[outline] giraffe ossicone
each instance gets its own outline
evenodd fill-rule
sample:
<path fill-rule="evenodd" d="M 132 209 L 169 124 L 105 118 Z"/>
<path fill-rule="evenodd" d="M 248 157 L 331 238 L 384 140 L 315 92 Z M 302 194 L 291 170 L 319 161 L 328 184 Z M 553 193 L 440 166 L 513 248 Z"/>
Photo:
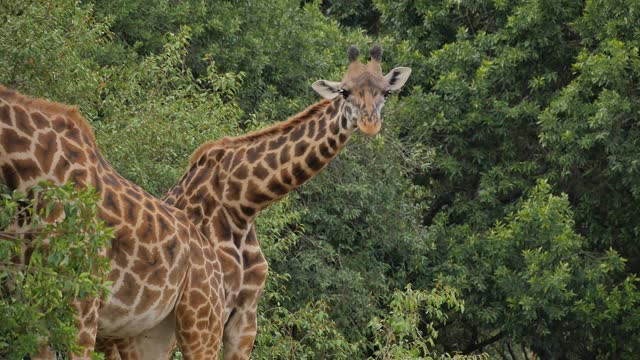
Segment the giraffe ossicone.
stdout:
<path fill-rule="evenodd" d="M 107 338 L 116 343 L 121 358 L 152 359 L 168 358 L 177 337 L 185 359 L 215 359 L 222 341 L 224 293 L 222 272 L 212 238 L 206 238 L 187 218 L 185 213 L 153 197 L 139 187 L 120 176 L 100 154 L 90 127 L 75 108 L 40 99 L 31 99 L 0 85 L 0 182 L 9 188 L 27 194 L 32 187 L 43 181 L 64 184 L 71 181 L 79 188 L 93 186 L 99 196 L 98 207 L 99 217 L 108 225 L 114 228 L 115 236 L 106 252 L 111 268 L 107 278 L 113 283 L 109 297 L 103 300 L 96 298 L 73 302 L 77 309 L 78 343 L 84 348 L 81 353 L 69 355 L 73 359 L 90 359 L 97 337 Z M 44 345 L 39 354 L 31 354 L 31 358 L 55 358 L 55 354 Z M 28 237 L 29 224 L 16 224 L 11 225 Z"/>
<path fill-rule="evenodd" d="M 229 137 L 203 144 L 192 154 L 188 170 L 163 198 L 167 203 L 185 211 L 192 222 L 209 238 L 216 242 L 216 250 L 224 275 L 225 299 L 223 346 L 224 359 L 249 359 L 257 331 L 257 306 L 267 276 L 268 266 L 256 237 L 254 219 L 265 208 L 313 177 L 331 161 L 347 143 L 357 127 L 366 135 L 375 135 L 380 129 L 382 121 L 381 113 L 387 94 L 401 88 L 409 77 L 411 69 L 404 67 L 395 68 L 384 76 L 381 68 L 382 48 L 376 45 L 370 49 L 371 62 L 364 64 L 358 60 L 359 50 L 351 45 L 346 53 L 350 63 L 342 82 L 320 80 L 311 85 L 324 99 L 285 121 L 259 131 L 236 137 Z"/>

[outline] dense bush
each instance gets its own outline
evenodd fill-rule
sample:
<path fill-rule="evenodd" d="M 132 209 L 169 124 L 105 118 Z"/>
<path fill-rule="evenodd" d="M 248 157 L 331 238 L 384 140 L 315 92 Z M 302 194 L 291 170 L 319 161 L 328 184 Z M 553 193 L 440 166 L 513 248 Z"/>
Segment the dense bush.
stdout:
<path fill-rule="evenodd" d="M 77 330 L 74 316 L 75 310 L 69 300 L 107 296 L 108 285 L 105 281 L 110 262 L 104 255 L 104 250 L 113 234 L 97 217 L 96 196 L 92 191 L 76 191 L 71 185 L 56 187 L 45 185 L 33 189 L 35 196 L 27 198 L 25 194 L 7 191 L 4 186 L 0 186 L 0 230 L 0 260 L 0 356 L 4 359 L 21 359 L 26 354 L 37 354 L 43 343 L 58 351 L 75 351 L 78 346 L 75 342 Z M 53 215 L 60 220 L 50 223 L 45 220 Z M 29 226 L 16 226 L 27 221 Z"/>
<path fill-rule="evenodd" d="M 350 42 L 365 48 L 376 40 L 384 46 L 383 67 L 410 66 L 414 71 L 402 94 L 387 101 L 383 134 L 371 140 L 357 136 L 323 173 L 260 217 L 257 230 L 272 270 L 260 308 L 260 326 L 254 354 L 256 358 L 425 358 L 461 354 L 487 354 L 493 358 L 633 358 L 640 348 L 637 330 L 640 326 L 640 294 L 636 275 L 640 268 L 638 206 L 638 136 L 640 5 L 632 0 L 325 1 L 202 1 L 136 0 L 75 2 L 69 1 L 0 2 L 0 74 L 0 82 L 30 94 L 79 105 L 84 115 L 93 123 L 100 147 L 119 172 L 159 197 L 183 173 L 190 152 L 202 141 L 249 131 L 286 118 L 316 100 L 309 84 L 319 78 L 339 80 L 346 66 L 345 48 Z"/>

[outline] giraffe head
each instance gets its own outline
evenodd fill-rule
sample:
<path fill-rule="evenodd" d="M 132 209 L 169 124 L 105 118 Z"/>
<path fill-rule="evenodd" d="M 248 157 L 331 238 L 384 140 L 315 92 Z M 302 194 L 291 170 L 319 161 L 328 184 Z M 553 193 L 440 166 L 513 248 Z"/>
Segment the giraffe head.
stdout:
<path fill-rule="evenodd" d="M 357 60 L 361 51 L 352 45 L 348 48 L 347 53 L 350 64 L 342 82 L 336 82 L 324 80 L 319 80 L 313 83 L 312 88 L 326 99 L 333 99 L 341 95 L 344 100 L 347 109 L 346 113 L 352 123 L 356 123 L 363 133 L 372 136 L 379 132 L 382 120 L 381 111 L 390 92 L 398 90 L 405 84 L 411 72 L 411 68 L 403 67 L 398 67 L 391 70 L 388 74 L 384 75 L 380 64 L 382 53 L 380 45 L 374 45 L 369 51 L 371 59 L 366 65 Z"/>

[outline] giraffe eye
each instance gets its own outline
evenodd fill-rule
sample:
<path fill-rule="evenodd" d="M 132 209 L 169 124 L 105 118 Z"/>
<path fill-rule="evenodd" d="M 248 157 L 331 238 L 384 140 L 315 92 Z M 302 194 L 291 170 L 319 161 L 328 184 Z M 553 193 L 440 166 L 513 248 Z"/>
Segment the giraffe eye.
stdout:
<path fill-rule="evenodd" d="M 345 97 L 345 99 L 350 95 L 350 91 L 346 89 L 341 89 L 340 92 L 344 99 Z"/>

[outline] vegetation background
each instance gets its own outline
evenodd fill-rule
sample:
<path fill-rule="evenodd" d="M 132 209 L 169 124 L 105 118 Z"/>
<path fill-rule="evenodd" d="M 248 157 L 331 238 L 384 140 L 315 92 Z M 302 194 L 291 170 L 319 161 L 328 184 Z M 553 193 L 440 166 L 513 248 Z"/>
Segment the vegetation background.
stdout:
<path fill-rule="evenodd" d="M 402 93 L 391 98 L 385 108 L 383 133 L 372 140 L 358 136 L 323 173 L 270 209 L 258 220 L 259 237 L 272 269 L 260 309 L 259 331 L 254 353 L 255 359 L 428 359 L 467 354 L 502 359 L 633 359 L 640 351 L 640 290 L 637 276 L 640 268 L 640 4 L 637 0 L 441 0 L 223 1 L 201 0 L 0 0 L 0 83 L 28 94 L 77 105 L 94 127 L 101 150 L 120 173 L 159 197 L 185 170 L 190 153 L 203 141 L 243 133 L 283 120 L 319 99 L 309 85 L 319 78 L 339 80 L 346 67 L 345 50 L 350 43 L 365 48 L 377 41 L 384 46 L 383 69 L 401 65 L 414 70 Z M 0 353 L 24 354 L 33 343 L 18 341 L 9 334 L 21 334 L 3 311 Z M 14 295 L 4 287 L 2 312 Z M 11 209 L 11 196 L 5 196 L 5 209 Z"/>

